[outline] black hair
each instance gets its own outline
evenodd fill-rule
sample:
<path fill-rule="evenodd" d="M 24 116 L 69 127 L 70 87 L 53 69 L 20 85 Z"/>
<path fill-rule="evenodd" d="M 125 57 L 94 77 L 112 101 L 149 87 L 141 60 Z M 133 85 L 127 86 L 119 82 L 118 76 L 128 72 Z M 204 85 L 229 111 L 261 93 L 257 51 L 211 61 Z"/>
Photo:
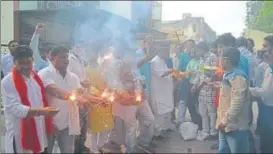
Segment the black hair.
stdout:
<path fill-rule="evenodd" d="M 255 46 L 255 43 L 253 39 L 251 38 L 246 39 L 254 46 Z"/>
<path fill-rule="evenodd" d="M 13 56 L 13 60 L 15 61 L 19 59 L 32 57 L 33 56 L 33 52 L 31 48 L 29 46 L 23 45 L 19 45 L 21 46 L 18 46 L 12 56 Z"/>
<path fill-rule="evenodd" d="M 222 57 L 224 57 L 228 59 L 231 63 L 233 66 L 233 67 L 237 67 L 239 65 L 240 59 L 240 52 L 237 48 L 231 47 L 229 48 L 225 48 L 223 52 Z"/>
<path fill-rule="evenodd" d="M 248 43 L 248 42 L 247 38 L 243 37 L 240 37 L 236 39 L 236 47 L 247 47 Z"/>
<path fill-rule="evenodd" d="M 234 36 L 230 33 L 225 33 L 221 35 L 217 38 L 217 43 L 220 44 L 221 44 L 227 47 L 235 47 L 236 40 Z"/>
<path fill-rule="evenodd" d="M 264 40 L 268 42 L 270 45 L 271 46 L 273 47 L 273 35 L 269 35 L 265 37 Z"/>
<path fill-rule="evenodd" d="M 216 39 L 215 41 L 214 41 L 210 44 L 210 48 L 214 48 L 212 49 L 218 48 L 218 43 Z"/>
<path fill-rule="evenodd" d="M 206 52 L 210 51 L 209 50 L 209 45 L 204 41 L 200 41 L 202 42 L 197 43 L 195 47 L 199 49 L 201 49 L 205 51 Z"/>
<path fill-rule="evenodd" d="M 257 53 L 265 53 L 267 51 L 263 49 L 260 50 L 257 50 Z"/>
<path fill-rule="evenodd" d="M 19 42 L 15 40 L 10 40 L 12 41 L 9 41 L 8 46 L 9 48 L 11 44 L 14 43 L 19 43 Z"/>
<path fill-rule="evenodd" d="M 263 58 L 264 54 L 265 56 L 266 50 L 261 49 L 263 50 L 258 50 L 257 53 L 258 58 Z"/>
<path fill-rule="evenodd" d="M 190 42 L 192 42 L 194 45 L 196 43 L 195 40 L 191 39 L 189 39 L 185 41 L 185 43 Z"/>
<path fill-rule="evenodd" d="M 50 53 L 51 57 L 55 57 L 56 56 L 60 53 L 69 53 L 69 51 L 66 47 L 60 46 L 57 46 L 53 47 L 50 51 Z"/>

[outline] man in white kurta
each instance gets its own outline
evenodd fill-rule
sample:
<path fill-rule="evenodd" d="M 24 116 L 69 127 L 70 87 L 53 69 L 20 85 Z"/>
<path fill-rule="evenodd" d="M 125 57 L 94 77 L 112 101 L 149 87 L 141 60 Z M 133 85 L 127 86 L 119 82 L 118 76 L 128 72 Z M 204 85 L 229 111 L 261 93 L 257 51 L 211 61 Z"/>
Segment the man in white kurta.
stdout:
<path fill-rule="evenodd" d="M 50 106 L 59 108 L 60 112 L 53 118 L 53 125 L 55 125 L 55 136 L 49 139 L 48 152 L 50 153 L 52 152 L 55 140 L 57 140 L 61 153 L 74 153 L 74 136 L 80 134 L 79 110 L 78 106 L 75 102 L 71 102 L 67 100 L 61 99 L 56 96 L 50 96 L 48 97 Z M 51 64 L 47 67 L 43 69 L 39 72 L 39 75 L 43 81 L 46 89 L 48 90 L 49 88 L 56 87 L 65 91 L 71 93 L 75 90 L 81 88 L 80 81 L 76 75 L 66 70 L 68 63 L 68 50 L 62 47 L 57 46 L 53 48 L 50 53 L 52 57 Z M 65 74 L 60 73 L 61 71 L 65 71 Z"/>
<path fill-rule="evenodd" d="M 169 124 L 170 119 L 168 120 L 167 121 L 168 117 L 171 117 L 171 112 L 172 112 L 174 108 L 173 99 L 173 81 L 172 76 L 169 75 L 171 71 L 167 66 L 167 65 L 163 57 L 166 57 L 164 52 L 160 51 L 157 56 L 154 57 L 151 62 L 152 75 L 151 80 L 151 100 L 152 98 L 151 106 L 155 119 L 155 129 L 154 136 L 159 136 L 161 135 L 161 131 L 165 129 L 167 123 Z"/>
<path fill-rule="evenodd" d="M 37 133 L 38 139 L 40 144 L 41 150 L 40 152 L 44 152 L 45 148 L 48 146 L 47 141 L 48 141 L 47 136 L 45 120 L 45 115 L 50 115 L 50 108 L 45 108 L 43 102 L 41 88 L 38 83 L 35 79 L 33 73 L 31 73 L 33 60 L 32 56 L 32 52 L 30 48 L 26 47 L 19 47 L 15 50 L 20 54 L 14 54 L 15 68 L 19 73 L 23 68 L 25 73 L 20 73 L 25 81 L 28 98 L 30 106 L 25 105 L 23 104 L 15 85 L 14 74 L 13 72 L 8 74 L 1 82 L 1 88 L 3 104 L 4 104 L 5 124 L 6 129 L 5 136 L 5 153 L 31 153 L 31 151 L 23 149 L 22 142 L 22 119 L 26 118 L 30 118 L 34 117 Z M 24 83 L 17 83 L 22 85 Z M 24 64 L 21 62 L 24 61 Z"/>
<path fill-rule="evenodd" d="M 89 87 L 89 84 L 87 80 L 86 79 L 86 74 L 85 63 L 86 63 L 84 59 L 86 58 L 85 49 L 86 48 L 82 47 L 75 46 L 69 54 L 69 64 L 67 70 L 75 74 L 78 78 L 82 86 L 87 87 Z M 84 144 L 86 140 L 87 130 L 87 120 L 88 108 L 86 108 L 82 107 L 81 109 L 80 107 L 80 118 L 81 134 L 75 138 L 75 151 L 76 153 L 80 153 L 84 151 L 88 151 L 88 149 Z"/>

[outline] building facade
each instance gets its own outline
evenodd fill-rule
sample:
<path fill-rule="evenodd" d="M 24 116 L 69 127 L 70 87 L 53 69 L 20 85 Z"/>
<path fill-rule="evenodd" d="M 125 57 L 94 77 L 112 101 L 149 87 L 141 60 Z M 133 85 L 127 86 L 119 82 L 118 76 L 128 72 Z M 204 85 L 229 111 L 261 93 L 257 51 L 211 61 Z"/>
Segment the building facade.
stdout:
<path fill-rule="evenodd" d="M 160 30 L 169 34 L 169 38 L 172 39 L 180 39 L 180 41 L 184 41 L 186 39 L 193 39 L 197 41 L 205 40 L 209 42 L 210 42 L 216 39 L 216 33 L 205 21 L 203 17 L 192 17 L 191 14 L 187 13 L 182 15 L 182 19 L 180 20 L 168 21 L 162 22 L 161 27 L 160 25 Z"/>
<path fill-rule="evenodd" d="M 14 39 L 14 14 L 13 10 L 14 4 L 13 6 L 13 1 L 1 1 L 1 45 L 7 45 L 9 41 Z"/>
<path fill-rule="evenodd" d="M 120 30 L 132 33 L 130 27 L 125 28 L 122 24 L 124 23 L 129 24 L 126 20 L 130 21 L 134 24 L 136 24 L 135 29 L 133 33 L 141 33 L 136 38 L 141 38 L 148 33 L 156 34 L 160 38 L 165 38 L 166 35 L 154 30 L 148 30 L 149 28 L 153 28 L 161 23 L 161 10 L 162 6 L 161 3 L 150 1 L 13 1 L 14 7 L 6 7 L 9 8 L 15 8 L 7 10 L 12 13 L 3 13 L 1 14 L 10 15 L 15 19 L 7 18 L 14 21 L 14 22 L 8 26 L 12 29 L 10 35 L 14 36 L 13 38 L 20 41 L 21 44 L 28 44 L 33 33 L 37 23 L 46 23 L 46 30 L 41 35 L 40 40 L 41 44 L 46 43 L 53 44 L 72 44 L 78 41 L 81 41 L 90 37 L 106 35 L 110 34 L 113 36 L 118 35 Z M 107 27 L 102 30 L 101 27 Z M 5 40 L 11 40 L 9 37 Z M 101 34 L 100 31 L 106 32 Z M 96 30 L 96 34 L 92 32 Z M 121 22 L 118 25 L 117 22 Z M 59 35 L 61 31 L 62 35 Z"/>

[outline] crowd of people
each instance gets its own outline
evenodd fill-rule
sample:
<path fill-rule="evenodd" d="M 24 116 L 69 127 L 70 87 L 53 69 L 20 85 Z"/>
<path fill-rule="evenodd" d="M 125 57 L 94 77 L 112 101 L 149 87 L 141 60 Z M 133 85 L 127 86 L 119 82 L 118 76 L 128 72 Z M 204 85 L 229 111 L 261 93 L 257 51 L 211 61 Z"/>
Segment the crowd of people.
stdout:
<path fill-rule="evenodd" d="M 191 39 L 187 40 L 182 44 L 178 45 L 171 54 L 169 48 L 155 44 L 152 36 L 147 36 L 142 43 L 142 47 L 133 53 L 134 60 L 113 51 L 109 59 L 109 51 L 114 49 L 99 44 L 85 45 L 77 45 L 70 50 L 65 47 L 57 45 L 51 48 L 39 50 L 39 37 L 44 28 L 43 24 L 37 24 L 29 46 L 19 45 L 19 41 L 10 41 L 9 46 L 10 52 L 1 57 L 2 73 L 1 90 L 5 119 L 5 153 L 52 153 L 56 141 L 61 153 L 78 153 L 89 152 L 93 153 L 108 152 L 104 145 L 110 144 L 117 146 L 123 153 L 154 153 L 156 146 L 154 141 L 164 139 L 167 133 L 176 129 L 175 125 L 179 125 L 186 121 L 186 113 L 188 109 L 192 123 L 198 125 L 198 140 L 218 139 L 218 143 L 214 148 L 218 148 L 218 153 L 273 153 L 273 131 L 273 94 L 269 91 L 273 89 L 273 34 L 264 38 L 263 49 L 256 51 L 254 41 L 243 37 L 236 38 L 230 33 L 222 34 L 211 44 L 204 41 L 197 42 Z M 257 127 L 254 133 L 251 129 L 253 121 L 252 103 L 257 101 L 258 107 Z M 86 144 L 87 136 L 91 132 L 91 144 Z M 258 144 L 253 136 L 261 136 Z M 101 54 L 106 52 L 106 56 Z"/>

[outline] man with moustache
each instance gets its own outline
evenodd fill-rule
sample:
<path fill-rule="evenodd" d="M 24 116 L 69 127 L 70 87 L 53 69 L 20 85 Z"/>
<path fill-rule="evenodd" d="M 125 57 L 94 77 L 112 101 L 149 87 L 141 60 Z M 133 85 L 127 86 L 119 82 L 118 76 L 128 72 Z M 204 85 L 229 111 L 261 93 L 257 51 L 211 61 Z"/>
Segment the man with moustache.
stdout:
<path fill-rule="evenodd" d="M 250 93 L 254 96 L 262 97 L 263 102 L 261 106 L 262 110 L 263 111 L 259 114 L 260 116 L 260 128 L 259 126 L 260 134 L 260 139 L 261 143 L 260 144 L 262 153 L 273 153 L 273 149 L 272 145 L 273 139 L 273 126 L 272 122 L 273 114 L 273 97 L 272 93 L 273 87 L 273 34 L 268 36 L 264 38 L 264 43 L 263 45 L 266 52 L 267 62 L 269 66 L 270 67 L 267 67 L 265 72 L 263 82 L 261 87 L 250 88 Z"/>
<path fill-rule="evenodd" d="M 50 106 L 59 108 L 60 112 L 55 116 L 53 118 L 54 131 L 54 135 L 49 138 L 48 153 L 52 153 L 53 147 L 56 139 L 57 140 L 61 153 L 74 153 L 74 144 L 75 136 L 80 134 L 79 109 L 77 103 L 81 103 L 86 102 L 84 98 L 83 100 L 80 94 L 81 94 L 83 90 L 79 80 L 77 76 L 71 72 L 67 70 L 69 62 L 68 58 L 69 56 L 69 50 L 66 48 L 61 46 L 57 46 L 52 48 L 50 52 L 50 58 L 51 62 L 49 66 L 39 71 L 39 75 L 44 83 L 44 85 L 48 94 L 49 104 Z M 77 97 L 73 100 L 69 99 L 72 94 L 77 94 Z"/>
<path fill-rule="evenodd" d="M 47 136 L 53 135 L 53 129 L 52 120 L 50 116 L 54 116 L 59 110 L 53 107 L 49 107 L 48 101 L 46 97 L 46 91 L 42 81 L 38 75 L 32 70 L 33 66 L 33 52 L 29 47 L 25 46 L 18 46 L 13 52 L 14 67 L 11 73 L 4 77 L 1 83 L 3 101 L 6 126 L 5 143 L 5 153 L 47 153 L 46 149 L 48 146 L 47 140 L 48 140 Z"/>

